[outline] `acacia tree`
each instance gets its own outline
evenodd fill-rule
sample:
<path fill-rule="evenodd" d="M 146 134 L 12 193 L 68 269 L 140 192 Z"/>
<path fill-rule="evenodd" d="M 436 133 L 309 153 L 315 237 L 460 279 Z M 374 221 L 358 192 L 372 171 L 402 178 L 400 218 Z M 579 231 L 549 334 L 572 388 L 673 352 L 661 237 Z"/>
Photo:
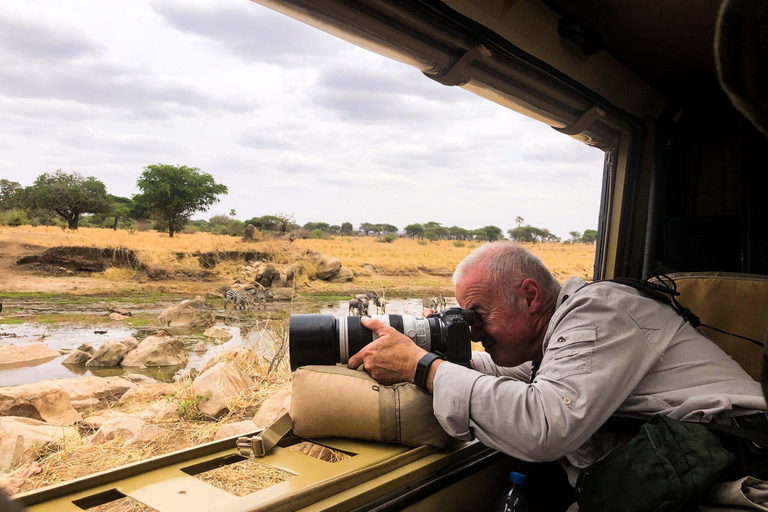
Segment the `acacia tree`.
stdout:
<path fill-rule="evenodd" d="M 167 222 L 170 237 L 188 221 L 191 215 L 198 211 L 205 209 L 218 201 L 218 196 L 228 192 L 228 188 L 224 185 L 216 183 L 210 174 L 202 173 L 199 168 L 161 164 L 146 166 L 136 184 L 142 192 L 134 200 L 143 204 L 160 216 Z"/>
<path fill-rule="evenodd" d="M 30 196 L 35 208 L 54 211 L 67 221 L 69 229 L 77 230 L 80 217 L 83 213 L 105 213 L 109 208 L 109 202 L 105 186 L 102 182 L 93 177 L 85 178 L 78 173 L 67 174 L 60 169 L 51 174 L 45 173 L 37 177 L 33 184 Z"/>

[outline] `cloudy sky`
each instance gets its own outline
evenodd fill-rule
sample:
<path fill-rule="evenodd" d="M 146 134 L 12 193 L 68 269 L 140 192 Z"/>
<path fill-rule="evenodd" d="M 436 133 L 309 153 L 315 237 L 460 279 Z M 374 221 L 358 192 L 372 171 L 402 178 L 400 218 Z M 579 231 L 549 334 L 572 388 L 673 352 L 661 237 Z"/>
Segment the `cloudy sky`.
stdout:
<path fill-rule="evenodd" d="M 201 218 L 235 209 L 239 219 L 281 212 L 293 213 L 298 222 L 387 222 L 402 228 L 408 223 L 432 221 L 474 229 L 491 223 L 506 230 L 513 227 L 515 216 L 567 238 L 568 231 L 596 228 L 603 153 L 559 134 L 547 126 L 456 88 L 436 84 L 415 69 L 366 51 L 247 0 L 137 0 L 132 2 L 23 0 L 3 0 L 0 4 L 0 176 L 29 186 L 39 173 L 62 169 L 100 178 L 112 194 L 128 196 L 137 192 L 136 180 L 145 165 L 157 163 L 182 164 L 198 167 L 229 187 L 230 193 Z"/>

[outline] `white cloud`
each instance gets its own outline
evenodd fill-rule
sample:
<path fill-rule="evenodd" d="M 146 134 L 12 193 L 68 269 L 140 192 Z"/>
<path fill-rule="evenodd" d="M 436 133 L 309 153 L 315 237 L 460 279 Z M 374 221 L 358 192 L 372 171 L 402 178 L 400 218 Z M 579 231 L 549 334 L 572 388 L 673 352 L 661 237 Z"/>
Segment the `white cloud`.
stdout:
<path fill-rule="evenodd" d="M 399 226 L 431 220 L 471 228 L 494 224 L 509 230 L 517 215 L 559 234 L 596 227 L 603 154 L 461 89 L 444 87 L 415 70 L 366 51 L 261 6 L 242 0 L 141 1 L 119 4 L 89 0 L 65 4 L 51 0 L 4 0 L 0 10 L 0 140 L 3 151 L 0 176 L 29 184 L 37 174 L 61 168 L 101 178 L 113 194 L 128 195 L 136 192 L 135 181 L 145 165 L 161 162 L 197 166 L 230 187 L 230 193 L 210 213 L 236 209 L 240 218 L 283 212 L 293 212 L 299 222 L 388 222 Z"/>

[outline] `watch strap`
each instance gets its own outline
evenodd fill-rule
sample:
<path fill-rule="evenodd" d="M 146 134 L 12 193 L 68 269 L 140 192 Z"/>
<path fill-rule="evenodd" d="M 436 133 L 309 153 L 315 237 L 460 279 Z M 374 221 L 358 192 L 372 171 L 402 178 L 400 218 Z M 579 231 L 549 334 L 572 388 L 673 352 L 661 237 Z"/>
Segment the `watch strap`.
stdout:
<path fill-rule="evenodd" d="M 424 391 L 428 391 L 427 386 L 427 380 L 430 367 L 435 360 L 442 359 L 439 355 L 430 352 L 424 355 L 418 362 L 414 378 L 414 383 L 416 386 Z"/>

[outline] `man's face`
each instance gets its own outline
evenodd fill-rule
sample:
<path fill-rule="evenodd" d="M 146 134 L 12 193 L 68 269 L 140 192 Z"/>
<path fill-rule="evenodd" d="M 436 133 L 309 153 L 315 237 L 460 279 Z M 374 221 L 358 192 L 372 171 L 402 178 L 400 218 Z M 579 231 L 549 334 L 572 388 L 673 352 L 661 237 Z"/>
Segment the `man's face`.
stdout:
<path fill-rule="evenodd" d="M 526 308 L 524 299 L 519 299 L 515 308 L 509 308 L 505 303 L 499 290 L 492 289 L 489 277 L 484 269 L 477 267 L 469 268 L 463 279 L 456 284 L 456 297 L 460 306 L 465 309 L 472 309 L 475 313 L 476 319 L 475 324 L 471 327 L 472 339 L 481 343 L 497 365 L 510 367 L 519 365 L 533 359 L 535 353 L 533 349 L 536 340 L 533 331 L 533 321 Z"/>

